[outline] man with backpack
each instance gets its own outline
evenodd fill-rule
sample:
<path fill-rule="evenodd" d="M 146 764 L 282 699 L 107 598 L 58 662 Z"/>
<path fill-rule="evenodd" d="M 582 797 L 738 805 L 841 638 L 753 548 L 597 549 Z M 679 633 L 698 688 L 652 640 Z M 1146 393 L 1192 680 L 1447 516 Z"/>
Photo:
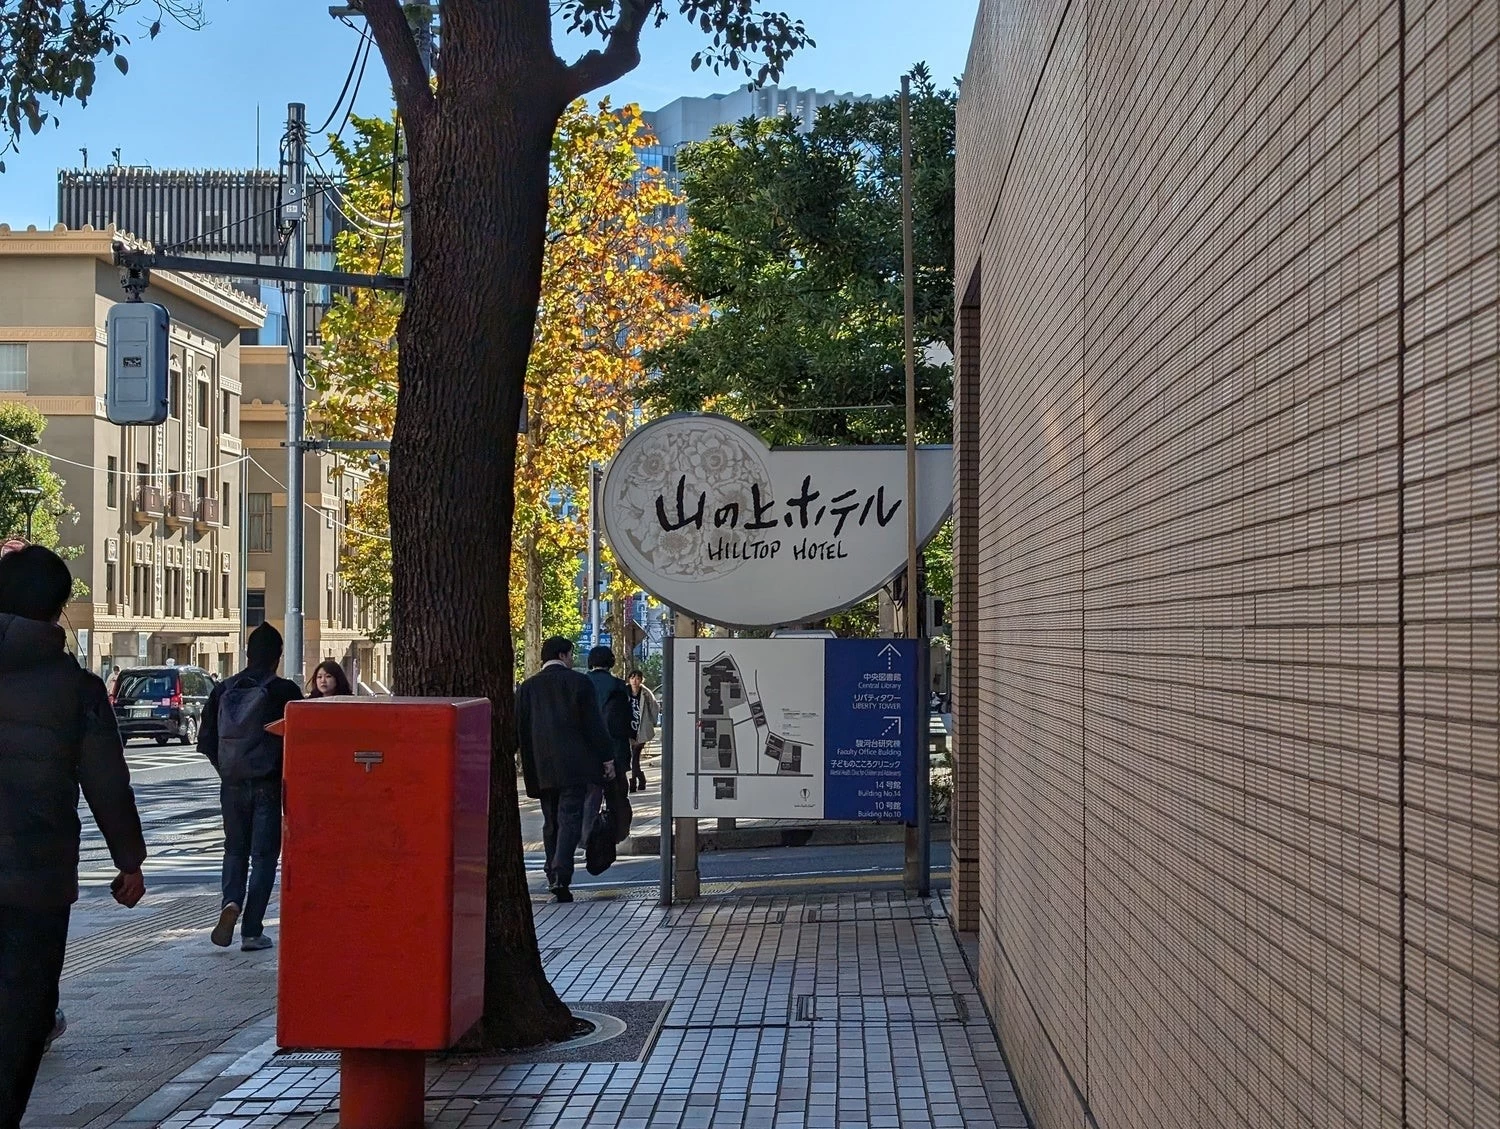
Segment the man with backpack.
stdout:
<path fill-rule="evenodd" d="M 266 732 L 265 726 L 282 719 L 287 705 L 303 697 L 296 683 L 275 675 L 283 653 L 283 638 L 275 628 L 264 622 L 248 635 L 247 669 L 214 687 L 203 711 L 198 747 L 218 771 L 226 851 L 222 869 L 222 910 L 210 938 L 219 948 L 231 945 L 236 924 L 241 923 L 242 951 L 254 952 L 273 947 L 263 930 L 263 917 L 273 889 L 281 844 L 282 738 Z"/>

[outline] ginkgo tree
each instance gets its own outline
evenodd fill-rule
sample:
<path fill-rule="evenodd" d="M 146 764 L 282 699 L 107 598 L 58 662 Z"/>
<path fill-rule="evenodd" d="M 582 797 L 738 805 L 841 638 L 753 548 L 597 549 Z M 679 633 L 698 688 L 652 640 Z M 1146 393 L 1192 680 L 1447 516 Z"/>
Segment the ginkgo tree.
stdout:
<path fill-rule="evenodd" d="M 527 670 L 537 670 L 543 636 L 542 582 L 548 569 L 576 558 L 585 547 L 589 465 L 609 459 L 635 422 L 646 374 L 641 355 L 665 344 L 688 327 L 693 317 L 682 290 L 665 276 L 680 265 L 679 232 L 673 213 L 679 201 L 656 169 L 642 165 L 639 149 L 653 142 L 635 105 L 613 110 L 606 99 L 594 113 L 582 100 L 569 107 L 560 121 L 553 148 L 549 222 L 536 331 L 526 378 L 527 428 L 517 460 L 514 573 L 525 576 L 524 632 Z M 553 502 L 559 495 L 575 504 L 560 509 Z"/>
<path fill-rule="evenodd" d="M 401 514 L 392 531 L 392 620 L 395 687 L 406 694 L 483 695 L 493 704 L 484 1042 L 519 1046 L 567 1034 L 573 1024 L 542 969 L 524 866 L 512 765 L 515 750 L 509 584 L 502 568 L 476 568 L 477 562 L 510 558 L 518 428 L 538 308 L 548 227 L 550 157 L 556 124 L 574 102 L 633 71 L 641 62 L 641 41 L 672 19 L 703 35 L 692 62 L 744 74 L 756 81 L 777 81 L 792 54 L 812 42 L 803 24 L 761 0 L 448 0 L 438 6 L 437 84 L 432 83 L 406 6 L 399 0 L 351 0 L 379 48 L 408 140 L 412 253 L 398 329 L 401 407 L 392 438 L 389 487 L 391 511 Z M 0 4 L 0 138 L 14 144 L 24 129 L 40 130 L 42 107 L 87 96 L 95 60 L 113 53 L 137 0 L 102 0 L 88 7 L 69 0 L 31 0 L 14 11 Z M 191 23 L 211 3 L 182 0 L 153 6 Z M 857 5 L 827 4 L 829 24 L 858 20 Z M 309 4 L 307 19 L 327 19 L 326 6 Z M 38 20 L 47 28 L 42 37 L 24 33 Z M 457 505 L 460 498 L 484 498 L 484 506 Z"/>
<path fill-rule="evenodd" d="M 656 169 L 642 164 L 639 151 L 653 142 L 635 105 L 614 109 L 607 100 L 592 110 L 582 99 L 565 112 L 554 138 L 549 229 L 535 339 L 527 373 L 526 431 L 518 450 L 511 575 L 512 622 L 522 627 L 526 672 L 538 669 L 543 637 L 579 623 L 571 577 L 587 542 L 589 466 L 609 459 L 636 421 L 646 373 L 641 358 L 688 328 L 695 317 L 680 288 L 665 278 L 680 265 L 680 232 L 674 213 L 679 201 Z M 326 437 L 354 439 L 389 438 L 397 404 L 397 360 L 394 338 L 400 295 L 364 289 L 337 298 L 322 324 L 323 350 L 309 365 L 319 396 L 317 416 Z M 402 248 L 396 185 L 389 172 L 397 143 L 394 122 L 354 117 L 354 141 L 332 143 L 345 178 L 343 205 L 352 225 L 336 238 L 340 269 L 361 273 L 399 272 Z M 344 570 L 350 590 L 379 609 L 389 605 L 390 545 L 386 481 L 378 476 L 365 485 L 351 507 Z"/>

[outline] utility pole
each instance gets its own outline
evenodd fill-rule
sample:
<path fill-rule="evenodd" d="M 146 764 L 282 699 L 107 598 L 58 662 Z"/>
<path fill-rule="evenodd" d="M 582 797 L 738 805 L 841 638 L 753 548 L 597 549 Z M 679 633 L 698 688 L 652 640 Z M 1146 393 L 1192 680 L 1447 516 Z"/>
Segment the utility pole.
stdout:
<path fill-rule="evenodd" d="M 907 514 L 907 562 L 903 616 L 906 637 L 916 642 L 916 777 L 915 783 L 916 827 L 907 827 L 905 868 L 906 886 L 922 897 L 930 896 L 930 752 L 928 743 L 929 701 L 928 649 L 925 640 L 925 583 L 919 554 L 917 512 L 918 490 L 916 433 L 917 429 L 915 355 L 914 232 L 912 189 L 912 148 L 910 122 L 910 77 L 902 76 L 900 104 L 902 195 Z"/>
<path fill-rule="evenodd" d="M 602 504 L 600 470 L 596 463 L 591 463 L 589 470 L 589 528 L 587 566 L 588 600 L 591 646 L 600 646 L 601 612 L 601 602 L 599 596 L 601 584 L 600 535 L 600 508 Z"/>
<path fill-rule="evenodd" d="M 286 676 L 301 686 L 303 679 L 304 652 L 305 462 L 305 385 L 306 307 L 305 282 L 294 280 L 288 305 L 289 366 L 287 408 L 287 562 L 284 635 Z M 305 104 L 291 103 L 288 107 L 288 153 L 282 222 L 291 226 L 289 240 L 294 270 L 305 269 L 307 236 Z"/>

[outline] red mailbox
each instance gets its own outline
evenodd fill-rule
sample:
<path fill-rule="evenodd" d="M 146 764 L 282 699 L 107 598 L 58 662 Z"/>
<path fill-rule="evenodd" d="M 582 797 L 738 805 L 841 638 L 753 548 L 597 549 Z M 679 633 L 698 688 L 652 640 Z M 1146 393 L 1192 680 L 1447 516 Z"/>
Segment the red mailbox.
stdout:
<path fill-rule="evenodd" d="M 483 1000 L 486 859 L 491 709 L 485 699 L 335 697 L 293 703 L 285 717 L 285 824 L 282 875 L 277 1042 L 283 1046 L 343 1050 L 343 1125 L 348 1129 L 373 1129 L 421 1123 L 423 1052 L 451 1047 L 481 1016 Z"/>

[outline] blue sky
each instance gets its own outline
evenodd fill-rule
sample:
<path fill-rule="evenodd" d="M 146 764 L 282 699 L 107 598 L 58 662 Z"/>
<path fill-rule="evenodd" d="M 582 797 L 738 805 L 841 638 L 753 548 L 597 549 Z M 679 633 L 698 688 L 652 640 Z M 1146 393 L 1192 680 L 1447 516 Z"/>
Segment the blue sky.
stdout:
<path fill-rule="evenodd" d="M 23 138 L 20 151 L 6 156 L 7 173 L 0 174 L 0 221 L 15 227 L 55 222 L 57 169 L 78 166 L 87 147 L 90 167 L 109 164 L 111 149 L 120 148 L 122 163 L 168 168 L 254 167 L 259 106 L 261 164 L 272 168 L 287 102 L 304 101 L 312 127 L 322 122 L 340 91 L 358 35 L 326 14 L 329 0 L 204 0 L 210 26 L 195 34 L 169 25 L 155 42 L 142 37 L 125 51 L 131 66 L 127 77 L 105 63 L 89 107 L 63 106 L 61 127 Z M 766 0 L 802 19 L 819 46 L 792 60 L 782 84 L 875 94 L 896 90 L 901 72 L 924 60 L 944 84 L 962 72 L 979 0 Z M 688 65 L 703 37 L 679 17 L 644 35 L 640 68 L 605 91 L 618 103 L 634 101 L 651 110 L 681 95 L 704 95 L 732 89 L 742 80 Z M 390 105 L 389 88 L 377 56 L 373 54 L 357 105 L 360 113 L 383 113 Z M 569 59 L 583 50 L 583 41 L 566 40 L 558 48 Z"/>

